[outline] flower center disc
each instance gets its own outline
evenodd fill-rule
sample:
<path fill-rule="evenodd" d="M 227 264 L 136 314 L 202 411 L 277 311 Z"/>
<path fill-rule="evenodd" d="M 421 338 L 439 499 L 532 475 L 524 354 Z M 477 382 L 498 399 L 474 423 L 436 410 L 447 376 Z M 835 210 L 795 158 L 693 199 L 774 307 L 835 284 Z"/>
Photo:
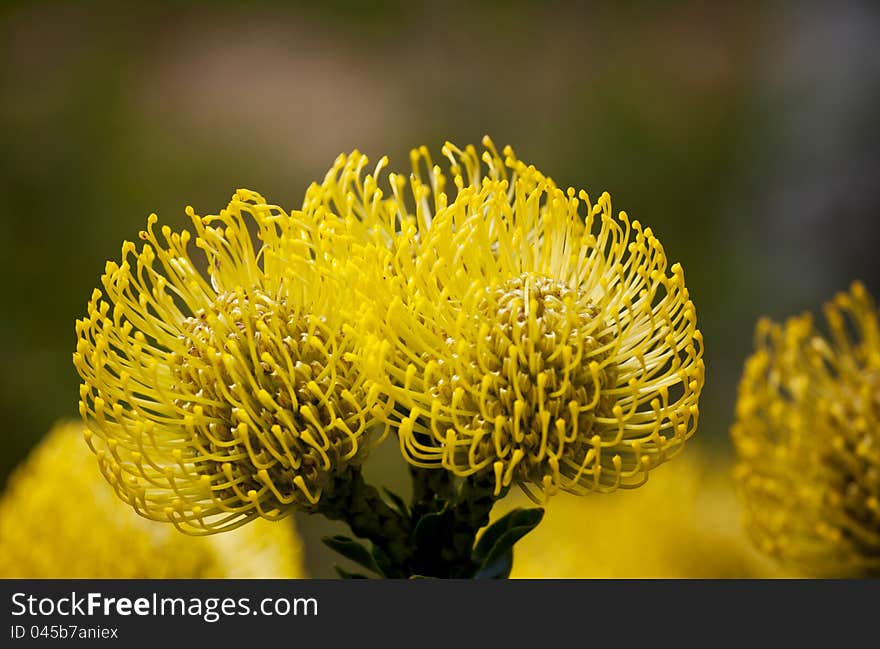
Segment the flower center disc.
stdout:
<path fill-rule="evenodd" d="M 201 310 L 185 321 L 180 339 L 185 352 L 173 354 L 172 371 L 179 396 L 175 404 L 191 415 L 185 419 L 191 438 L 189 450 L 196 471 L 210 478 L 213 497 L 223 509 L 237 510 L 245 503 L 257 503 L 262 514 L 272 514 L 293 504 L 301 508 L 309 508 L 312 495 L 320 493 L 338 463 L 330 458 L 352 456 L 358 448 L 338 424 L 356 412 L 356 388 L 350 385 L 347 362 L 332 357 L 332 335 L 321 319 L 305 316 L 258 290 L 220 294 L 210 310 Z M 352 403 L 338 396 L 342 391 L 350 395 Z"/>
<path fill-rule="evenodd" d="M 540 483 L 545 476 L 574 475 L 586 464 L 595 417 L 610 417 L 614 402 L 601 391 L 615 382 L 616 368 L 606 362 L 612 352 L 612 337 L 591 299 L 562 282 L 541 275 L 523 274 L 489 289 L 479 302 L 474 327 L 479 332 L 469 349 L 451 342 L 453 362 L 435 391 L 439 399 L 451 398 L 457 387 L 464 388 L 461 398 L 463 408 L 453 409 L 458 429 L 470 433 L 470 445 L 457 447 L 455 462 L 492 467 L 499 459 L 512 473 L 513 481 Z M 467 422 L 459 419 L 459 409 L 472 414 Z"/>

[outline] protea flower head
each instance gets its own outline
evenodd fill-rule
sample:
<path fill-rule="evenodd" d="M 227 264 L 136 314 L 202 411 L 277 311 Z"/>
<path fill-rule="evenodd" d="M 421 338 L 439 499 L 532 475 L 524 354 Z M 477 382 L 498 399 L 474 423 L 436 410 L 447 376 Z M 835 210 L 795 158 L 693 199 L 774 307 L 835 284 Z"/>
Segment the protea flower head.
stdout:
<path fill-rule="evenodd" d="M 604 193 L 594 205 L 585 191 L 559 189 L 552 179 L 517 159 L 509 146 L 501 156 L 487 137 L 482 156 L 471 145 L 461 150 L 448 142 L 443 148 L 453 183 L 424 147 L 412 152 L 413 174 L 389 176 L 392 194 L 376 219 L 374 252 L 360 256 L 377 262 L 352 274 L 373 305 L 373 321 L 363 327 L 365 364 L 396 405 L 390 419 L 397 429 L 402 453 L 414 466 L 445 469 L 458 476 L 489 476 L 497 494 L 512 484 L 541 493 L 604 491 L 641 485 L 650 470 L 678 453 L 697 427 L 699 395 L 704 382 L 703 343 L 680 264 L 669 265 L 664 249 L 652 230 L 622 213 L 614 217 L 609 196 Z"/>
<path fill-rule="evenodd" d="M 828 577 L 880 575 L 880 328 L 876 306 L 863 285 L 857 282 L 848 291 L 840 293 L 824 308 L 827 327 L 823 332 L 808 312 L 779 325 L 763 318 L 756 326 L 756 350 L 746 362 L 740 383 L 735 423 L 730 431 L 739 457 L 735 472 L 744 506 L 745 526 L 760 549 L 808 575 Z"/>
<path fill-rule="evenodd" d="M 348 321 L 346 295 L 332 273 L 317 270 L 325 256 L 320 217 L 315 211 L 292 214 L 269 204 L 259 194 L 241 190 L 219 215 L 200 217 L 188 208 L 196 237 L 186 230 L 178 233 L 165 226 L 157 233 L 157 216 L 150 216 L 140 249 L 132 242 L 123 243 L 121 262 L 110 262 L 88 305 L 88 315 L 76 323 L 77 345 L 73 361 L 81 377 L 80 410 L 87 427 L 86 438 L 98 457 L 102 472 L 120 496 L 144 516 L 171 523 L 192 534 L 210 533 L 236 527 L 256 517 L 276 520 L 296 509 L 312 511 L 340 474 L 363 460 L 370 443 L 378 392 L 367 385 L 354 361 L 344 329 Z"/>

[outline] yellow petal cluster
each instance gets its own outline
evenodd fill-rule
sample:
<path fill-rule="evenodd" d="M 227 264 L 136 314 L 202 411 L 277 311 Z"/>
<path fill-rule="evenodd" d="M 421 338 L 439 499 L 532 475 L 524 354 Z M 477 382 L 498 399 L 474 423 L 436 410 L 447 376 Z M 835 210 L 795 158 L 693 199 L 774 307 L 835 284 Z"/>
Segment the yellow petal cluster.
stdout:
<path fill-rule="evenodd" d="M 81 423 L 58 423 L 13 474 L 0 500 L 0 578 L 303 578 L 302 546 L 291 521 L 276 522 L 262 521 L 224 535 L 198 538 L 182 534 L 171 526 L 149 521 L 137 515 L 108 489 L 92 455 L 83 441 Z"/>
<path fill-rule="evenodd" d="M 547 510 L 541 524 L 515 546 L 512 578 L 682 579 L 767 578 L 786 576 L 773 563 L 754 549 L 739 523 L 739 508 L 728 464 L 690 447 L 674 464 L 657 470 L 647 484 L 638 490 L 607 496 L 579 498 L 565 494 L 555 498 Z M 507 507 L 529 505 L 520 499 L 506 503 Z"/>
<path fill-rule="evenodd" d="M 157 217 L 151 214 L 139 248 L 132 241 L 123 243 L 121 262 L 110 262 L 88 305 L 88 315 L 76 323 L 77 345 L 73 360 L 81 377 L 80 412 L 87 425 L 86 439 L 98 458 L 101 470 L 122 499 L 147 518 L 169 522 L 194 535 L 233 529 L 255 518 L 278 519 L 297 509 L 312 510 L 337 476 L 362 461 L 370 444 L 378 393 L 367 385 L 352 355 L 350 337 L 345 335 L 349 293 L 334 277 L 322 233 L 326 227 L 317 211 L 288 213 L 253 192 L 240 190 L 218 215 L 200 216 L 187 209 L 194 231 L 173 232 L 167 225 L 157 232 Z"/>
<path fill-rule="evenodd" d="M 412 152 L 412 175 L 390 174 L 391 198 L 374 191 L 374 251 L 359 257 L 379 260 L 372 269 L 358 268 L 350 274 L 370 298 L 375 318 L 366 325 L 365 364 L 395 403 L 394 418 L 403 455 L 413 466 L 446 469 L 458 476 L 487 475 L 494 478 L 496 494 L 513 484 L 548 495 L 560 490 L 578 493 L 639 486 L 652 469 L 677 454 L 698 425 L 698 400 L 704 381 L 702 338 L 680 264 L 670 264 L 655 233 L 622 212 L 614 217 L 609 196 L 604 193 L 594 205 L 585 191 L 559 189 L 552 179 L 517 159 L 509 146 L 500 155 L 488 137 L 481 156 L 472 145 L 461 150 L 448 142 L 443 148 L 452 182 L 424 147 Z M 377 186 L 372 175 L 360 184 Z"/>
<path fill-rule="evenodd" d="M 745 525 L 759 548 L 808 575 L 842 577 L 880 574 L 880 328 L 876 306 L 863 285 L 857 282 L 824 307 L 826 328 L 823 332 L 808 312 L 779 324 L 763 319 L 756 326 L 756 350 L 746 362 L 739 389 L 735 423 L 731 432 L 738 454 L 736 476 L 745 508 Z"/>

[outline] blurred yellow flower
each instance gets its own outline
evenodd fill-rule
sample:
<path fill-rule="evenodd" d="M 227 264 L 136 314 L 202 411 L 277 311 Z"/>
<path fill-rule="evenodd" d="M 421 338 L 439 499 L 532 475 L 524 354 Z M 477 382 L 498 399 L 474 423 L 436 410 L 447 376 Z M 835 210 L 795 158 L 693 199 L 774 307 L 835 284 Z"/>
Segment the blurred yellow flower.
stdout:
<path fill-rule="evenodd" d="M 839 293 L 824 309 L 829 335 L 822 334 L 808 313 L 790 319 L 781 326 L 763 318 L 756 327 L 756 351 L 746 362 L 739 389 L 735 423 L 731 432 L 740 459 L 735 470 L 745 509 L 745 525 L 759 548 L 809 575 L 833 577 L 880 575 L 880 328 L 876 306 L 862 284 L 854 283 L 848 292 Z"/>
<path fill-rule="evenodd" d="M 0 578 L 303 578 L 302 547 L 291 521 L 277 522 L 261 521 L 229 534 L 205 538 L 196 538 L 182 534 L 172 527 L 150 521 L 138 516 L 109 490 L 82 438 L 82 424 L 63 423 L 56 426 L 13 474 L 0 500 Z"/>
<path fill-rule="evenodd" d="M 542 523 L 515 546 L 512 578 L 765 578 L 782 576 L 779 570 L 752 547 L 739 522 L 738 505 L 728 466 L 702 453 L 688 450 L 671 467 L 658 469 L 645 486 L 635 491 L 581 498 L 565 495 L 555 498 L 548 507 Z M 521 498 L 501 502 L 508 508 L 524 504 Z"/>
<path fill-rule="evenodd" d="M 86 439 L 97 455 L 103 473 L 122 499 L 147 518 L 170 522 L 188 533 L 205 534 L 234 528 L 256 517 L 277 520 L 295 509 L 312 510 L 337 477 L 363 460 L 369 443 L 377 392 L 368 388 L 355 364 L 344 329 L 347 293 L 331 272 L 315 270 L 328 253 L 322 237 L 320 215 L 285 212 L 252 192 L 240 190 L 221 214 L 201 217 L 186 209 L 195 230 L 194 244 L 203 257 L 191 256 L 189 231 L 173 232 L 165 225 L 157 237 L 155 215 L 150 215 L 140 251 L 131 241 L 123 243 L 121 263 L 107 262 L 102 291 L 96 289 L 88 305 L 88 315 L 76 323 L 77 347 L 72 359 L 80 375 L 80 411 L 87 425 Z"/>
<path fill-rule="evenodd" d="M 394 223 L 388 223 L 387 208 L 372 220 L 384 224 L 385 239 L 368 258 L 380 260 L 372 272 L 360 267 L 356 273 L 375 306 L 374 319 L 363 331 L 374 334 L 365 344 L 366 365 L 396 403 L 395 420 L 404 457 L 416 467 L 444 468 L 459 476 L 489 476 L 497 494 L 512 484 L 537 487 L 535 498 L 560 490 L 581 493 L 641 485 L 651 469 L 677 454 L 697 427 L 698 399 L 704 382 L 703 343 L 680 265 L 669 266 L 662 246 L 651 230 L 623 213 L 613 218 L 609 195 L 603 194 L 594 206 L 584 191 L 560 190 L 551 179 L 517 159 L 509 147 L 500 155 L 487 137 L 482 157 L 472 145 L 462 150 L 448 143 L 441 149 L 449 161 L 454 186 L 447 196 L 447 179 L 424 147 L 413 152 L 408 198 L 406 177 L 390 174 Z"/>

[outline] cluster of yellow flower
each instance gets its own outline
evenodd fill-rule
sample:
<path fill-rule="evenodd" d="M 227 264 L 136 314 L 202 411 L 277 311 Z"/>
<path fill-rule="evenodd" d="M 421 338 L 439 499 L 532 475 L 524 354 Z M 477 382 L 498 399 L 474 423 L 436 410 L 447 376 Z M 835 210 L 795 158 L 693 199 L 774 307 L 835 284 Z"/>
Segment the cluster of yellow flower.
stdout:
<path fill-rule="evenodd" d="M 359 151 L 339 157 L 323 180 L 308 188 L 302 208 L 288 212 L 243 189 L 217 215 L 199 216 L 187 208 L 193 231 L 174 232 L 151 215 L 139 244 L 124 242 L 120 261 L 109 263 L 76 329 L 75 366 L 82 380 L 79 396 L 87 443 L 116 494 L 140 515 L 194 535 L 228 532 L 258 518 L 276 521 L 298 510 L 344 520 L 375 547 L 368 557 L 353 540 L 337 537 L 327 544 L 384 576 L 508 574 L 512 544 L 541 519 L 518 509 L 476 538 L 494 504 L 515 484 L 537 503 L 561 491 L 576 495 L 640 486 L 655 468 L 677 455 L 696 430 L 704 378 L 703 343 L 681 266 L 670 263 L 653 230 L 613 210 L 607 193 L 593 203 L 585 191 L 558 188 L 554 181 L 485 137 L 482 150 L 445 143 L 441 167 L 423 146 L 411 153 L 411 173 L 385 173 L 386 157 L 373 168 Z M 745 367 L 733 436 L 740 457 L 735 476 L 746 506 L 746 526 L 761 548 L 810 571 L 859 575 L 880 565 L 880 342 L 876 309 L 858 284 L 827 310 L 832 342 L 820 337 L 808 317 L 758 328 L 758 350 Z M 412 471 L 415 495 L 411 506 L 366 484 L 360 470 L 370 451 L 392 433 Z M 572 516 L 594 518 L 586 509 L 574 509 Z"/>
<path fill-rule="evenodd" d="M 287 212 L 249 191 L 239 191 L 221 214 L 203 217 L 188 209 L 194 231 L 173 232 L 151 215 L 140 246 L 125 242 L 120 262 L 109 262 L 84 319 L 78 321 L 74 363 L 81 377 L 80 406 L 88 443 L 118 495 L 142 515 L 199 535 L 232 529 L 258 517 L 275 521 L 298 509 L 361 522 L 355 532 L 368 537 L 412 533 L 397 510 L 372 527 L 354 511 L 352 491 L 369 450 L 393 429 L 414 472 L 444 470 L 454 493 L 463 480 L 475 488 L 461 502 L 493 501 L 517 484 L 539 501 L 560 490 L 579 494 L 641 485 L 650 470 L 676 455 L 695 430 L 704 375 L 702 339 L 680 265 L 669 263 L 654 232 L 621 213 L 614 217 L 607 193 L 594 204 L 585 191 L 565 190 L 505 148 L 501 155 L 487 137 L 484 151 L 445 144 L 446 173 L 423 148 L 413 151 L 411 174 L 383 174 L 387 158 L 370 171 L 366 157 L 356 151 L 339 157 L 322 182 L 309 188 L 302 209 Z M 358 487 L 361 507 L 382 508 L 374 492 Z M 407 554 L 385 537 L 385 553 Z M 438 511 L 438 503 L 423 503 L 426 511 Z M 473 514 L 476 526 L 488 511 Z"/>

